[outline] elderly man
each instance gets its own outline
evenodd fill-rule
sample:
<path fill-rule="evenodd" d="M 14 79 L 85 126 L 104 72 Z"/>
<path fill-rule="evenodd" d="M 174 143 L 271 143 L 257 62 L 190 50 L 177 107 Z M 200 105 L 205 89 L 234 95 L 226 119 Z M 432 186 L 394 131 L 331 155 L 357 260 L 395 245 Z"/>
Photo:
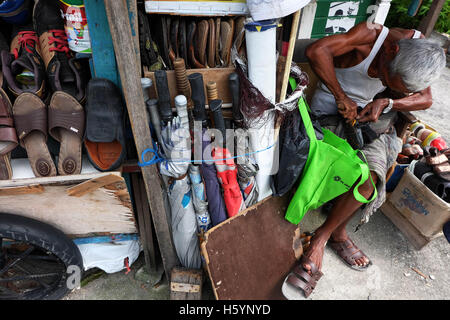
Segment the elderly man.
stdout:
<path fill-rule="evenodd" d="M 316 41 L 307 48 L 306 55 L 312 68 L 321 80 L 311 103 L 311 109 L 322 125 L 345 139 L 343 121 L 352 122 L 356 119 L 360 123 L 369 123 L 373 139 L 362 148 L 367 160 L 378 195 L 375 200 L 362 208 L 362 223 L 367 222 L 372 213 L 378 209 L 385 200 L 385 179 L 387 171 L 394 163 L 398 154 L 401 150 L 401 142 L 389 120 L 394 118 L 397 111 L 408 111 L 428 109 L 432 103 L 430 84 L 439 78 L 441 72 L 445 65 L 445 53 L 439 45 L 425 39 L 418 31 L 394 28 L 390 29 L 378 24 L 372 24 L 364 22 L 355 26 L 345 34 L 332 35 Z M 324 224 L 317 229 L 299 264 L 286 279 L 282 291 L 288 299 L 299 299 L 310 295 L 321 275 L 322 260 L 324 252 L 324 247 L 327 243 L 347 265 L 358 271 L 366 270 L 371 264 L 370 259 L 352 242 L 346 231 L 346 226 L 351 218 L 362 205 L 353 197 L 353 189 L 336 199 Z M 359 190 L 362 195 L 369 199 L 375 190 L 369 178 Z M 382 92 L 389 92 L 389 96 L 397 98 L 379 97 Z"/>

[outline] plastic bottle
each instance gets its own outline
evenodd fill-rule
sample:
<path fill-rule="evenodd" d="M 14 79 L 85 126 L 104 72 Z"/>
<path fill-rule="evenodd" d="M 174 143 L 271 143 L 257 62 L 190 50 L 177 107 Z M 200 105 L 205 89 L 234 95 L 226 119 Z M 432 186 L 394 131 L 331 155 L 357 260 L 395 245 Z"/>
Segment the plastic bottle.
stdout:
<path fill-rule="evenodd" d="M 60 0 L 61 13 L 64 18 L 65 22 L 65 29 L 68 40 L 69 48 L 73 51 L 83 53 L 92 53 L 91 47 L 87 21 L 84 2 L 83 0 Z"/>

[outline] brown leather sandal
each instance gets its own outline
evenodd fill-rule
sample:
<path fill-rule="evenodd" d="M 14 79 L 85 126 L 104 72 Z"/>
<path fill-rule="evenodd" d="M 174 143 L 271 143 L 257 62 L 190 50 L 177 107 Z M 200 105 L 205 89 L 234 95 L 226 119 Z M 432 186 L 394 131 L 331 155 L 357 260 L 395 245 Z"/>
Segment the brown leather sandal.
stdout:
<path fill-rule="evenodd" d="M 446 152 L 440 152 L 437 148 L 428 146 L 424 148 L 424 156 L 427 164 L 433 168 L 433 172 L 438 176 L 446 181 L 450 181 L 450 165 L 449 160 L 445 153 Z"/>
<path fill-rule="evenodd" d="M 364 271 L 368 269 L 373 263 L 369 260 L 368 264 L 364 266 L 360 266 L 356 264 L 356 260 L 360 259 L 367 256 L 355 245 L 351 239 L 348 239 L 344 241 L 333 241 L 330 239 L 327 244 L 332 248 L 335 252 L 345 263 L 347 265 L 353 269 L 360 271 Z"/>
<path fill-rule="evenodd" d="M 57 168 L 60 175 L 80 174 L 81 170 L 82 158 L 82 146 L 85 124 L 85 116 L 83 108 L 71 95 L 61 91 L 57 91 L 53 95 L 51 99 L 48 111 L 48 120 L 49 132 L 52 137 L 60 143 L 60 149 Z"/>
<path fill-rule="evenodd" d="M 34 174 L 39 177 L 57 176 L 56 168 L 47 146 L 47 109 L 43 101 L 36 95 L 32 93 L 21 93 L 16 99 L 13 108 L 14 120 L 18 137 L 20 140 L 20 145 L 26 149 L 29 161 Z"/>
<path fill-rule="evenodd" d="M 305 256 L 302 256 L 299 262 L 293 269 L 291 273 L 286 277 L 282 286 L 282 292 L 285 297 L 289 300 L 301 300 L 309 297 L 312 292 L 316 286 L 323 274 L 311 260 Z M 311 268 L 310 273 L 302 266 L 305 264 L 309 265 Z"/>
<path fill-rule="evenodd" d="M 18 141 L 16 131 L 14 128 L 14 124 L 12 110 L 12 106 L 10 101 L 6 93 L 0 88 L 0 180 L 7 180 L 12 178 L 12 170 L 10 162 L 11 155 L 11 151 L 17 147 Z"/>

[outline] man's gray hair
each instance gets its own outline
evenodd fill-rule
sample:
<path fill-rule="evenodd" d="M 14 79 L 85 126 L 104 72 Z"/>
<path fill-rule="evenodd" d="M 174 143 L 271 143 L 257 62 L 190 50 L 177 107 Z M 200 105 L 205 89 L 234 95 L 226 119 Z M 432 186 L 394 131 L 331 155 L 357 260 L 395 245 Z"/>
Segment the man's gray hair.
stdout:
<path fill-rule="evenodd" d="M 393 77 L 397 73 L 401 78 L 407 89 L 411 92 L 417 92 L 423 90 L 431 85 L 436 80 L 439 78 L 442 71 L 446 64 L 446 60 L 444 51 L 438 43 L 425 39 L 402 39 L 398 41 L 399 49 L 395 57 L 390 64 L 390 72 Z"/>

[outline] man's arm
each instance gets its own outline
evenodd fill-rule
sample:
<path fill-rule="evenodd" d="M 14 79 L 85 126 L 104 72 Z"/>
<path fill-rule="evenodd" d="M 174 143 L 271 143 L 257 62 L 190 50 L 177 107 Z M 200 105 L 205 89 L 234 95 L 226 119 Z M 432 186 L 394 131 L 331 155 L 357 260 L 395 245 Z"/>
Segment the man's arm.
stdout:
<path fill-rule="evenodd" d="M 400 111 L 414 111 L 428 109 L 432 104 L 432 99 L 431 88 L 429 87 L 421 91 L 398 99 L 393 99 L 393 110 Z M 357 119 L 361 122 L 372 122 L 377 121 L 383 110 L 388 106 L 389 102 L 389 98 L 379 98 L 381 99 L 376 99 L 370 103 L 358 114 Z"/>
<path fill-rule="evenodd" d="M 334 96 L 338 105 L 338 108 L 341 114 L 348 119 L 354 119 L 356 116 L 356 111 L 357 107 L 356 103 L 349 98 L 342 89 L 336 77 L 334 69 L 334 58 L 345 54 L 354 50 L 359 46 L 363 46 L 369 44 L 374 44 L 382 27 L 381 25 L 373 24 L 376 27 L 368 28 L 366 23 L 364 22 L 357 25 L 344 34 L 334 35 L 323 38 L 308 46 L 306 50 L 306 55 L 313 70 Z"/>

